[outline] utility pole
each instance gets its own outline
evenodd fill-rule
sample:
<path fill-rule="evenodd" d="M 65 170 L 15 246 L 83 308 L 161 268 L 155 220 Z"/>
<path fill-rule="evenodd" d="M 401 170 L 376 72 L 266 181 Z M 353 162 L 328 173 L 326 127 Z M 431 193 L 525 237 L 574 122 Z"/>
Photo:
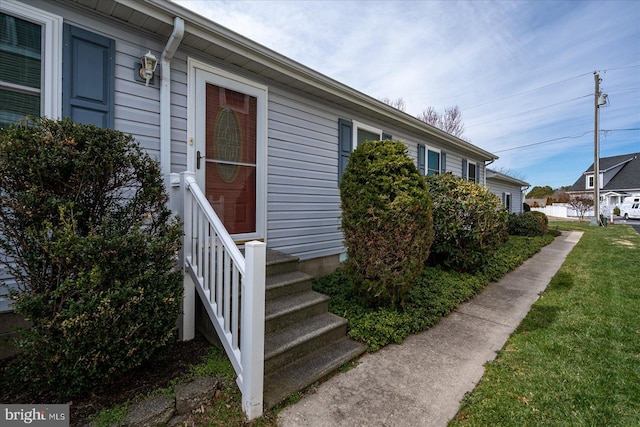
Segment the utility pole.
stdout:
<path fill-rule="evenodd" d="M 600 155 L 599 138 L 599 104 L 600 90 L 599 86 L 600 82 L 599 73 L 594 72 L 595 87 L 594 100 L 594 178 L 593 182 L 594 190 L 594 211 L 595 221 L 592 225 L 600 225 L 600 219 L 599 215 L 600 211 L 599 194 L 599 159 Z"/>

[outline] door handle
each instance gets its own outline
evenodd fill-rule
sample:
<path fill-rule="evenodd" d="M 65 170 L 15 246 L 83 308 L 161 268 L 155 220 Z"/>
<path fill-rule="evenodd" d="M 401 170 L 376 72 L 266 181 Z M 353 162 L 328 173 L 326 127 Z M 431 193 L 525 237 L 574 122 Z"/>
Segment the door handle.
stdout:
<path fill-rule="evenodd" d="M 196 156 L 197 154 L 196 167 L 199 171 L 200 167 L 201 155 L 200 151 L 197 151 Z"/>

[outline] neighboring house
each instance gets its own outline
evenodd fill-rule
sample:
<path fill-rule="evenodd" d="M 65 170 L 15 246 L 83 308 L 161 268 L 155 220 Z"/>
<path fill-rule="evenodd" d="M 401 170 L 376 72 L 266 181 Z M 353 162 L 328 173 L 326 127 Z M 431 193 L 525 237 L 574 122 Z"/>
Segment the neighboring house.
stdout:
<path fill-rule="evenodd" d="M 521 213 L 523 210 L 524 191 L 528 188 L 530 184 L 524 181 L 496 171 L 487 168 L 486 173 L 486 184 L 491 192 L 501 198 L 504 207 L 510 213 Z"/>
<path fill-rule="evenodd" d="M 601 208 L 604 214 L 608 214 L 610 210 L 617 206 L 619 207 L 625 197 L 635 194 L 640 193 L 640 152 L 609 157 L 601 158 L 599 164 L 599 180 Z M 571 196 L 575 196 L 582 195 L 593 198 L 594 192 L 594 166 L 592 163 L 588 168 L 566 192 Z"/>
<path fill-rule="evenodd" d="M 366 139 L 394 138 L 404 142 L 423 175 L 447 172 L 483 184 L 492 180 L 502 183 L 512 209 L 521 207 L 520 181 L 487 174 L 485 165 L 498 157 L 283 56 L 167 0 L 19 0 L 0 1 L 0 52 L 5 70 L 0 78 L 4 100 L 0 106 L 0 127 L 18 120 L 26 114 L 68 118 L 129 133 L 159 162 L 172 194 L 172 208 L 183 216 L 187 243 L 180 266 L 185 272 L 185 298 L 181 328 L 184 340 L 193 336 L 193 307 L 198 294 L 238 373 L 238 381 L 245 396 L 244 348 L 234 334 L 244 324 L 242 340 L 264 327 L 264 317 L 247 326 L 245 317 L 261 310 L 229 308 L 235 320 L 219 320 L 228 313 L 217 295 L 229 296 L 239 285 L 253 293 L 253 285 L 244 283 L 251 270 L 233 242 L 263 241 L 269 249 L 300 258 L 300 269 L 315 275 L 325 274 L 336 268 L 345 250 L 340 225 L 339 181 L 353 148 Z M 148 51 L 158 59 L 158 67 L 148 84 L 140 75 L 141 59 Z M 0 295 L 0 312 L 9 310 L 8 301 Z M 211 206 L 224 226 L 219 230 Z M 11 281 L 7 274 L 0 271 L 0 280 Z M 242 306 L 253 298 L 243 293 Z"/>

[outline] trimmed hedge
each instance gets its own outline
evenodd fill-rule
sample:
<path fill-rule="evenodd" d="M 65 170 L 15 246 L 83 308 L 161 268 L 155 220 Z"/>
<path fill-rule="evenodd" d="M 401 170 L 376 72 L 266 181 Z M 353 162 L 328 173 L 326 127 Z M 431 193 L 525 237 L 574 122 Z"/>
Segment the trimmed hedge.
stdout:
<path fill-rule="evenodd" d="M 527 211 L 529 212 L 517 213 L 509 214 L 508 229 L 510 235 L 525 236 L 541 236 L 548 232 L 548 218 L 544 213 L 536 211 Z"/>
<path fill-rule="evenodd" d="M 32 321 L 34 327 L 22 331 L 17 344 L 24 351 L 11 368 L 16 387 L 50 390 L 63 397 L 90 390 L 157 355 L 173 339 L 182 295 L 181 273 L 175 270 L 175 255 L 181 241 L 181 227 L 167 208 L 167 197 L 158 165 L 128 136 L 116 131 L 77 124 L 68 120 L 56 121 L 43 119 L 24 127 L 14 126 L 0 130 L 0 246 L 11 259 L 3 258 L 23 292 L 14 295 L 16 311 Z"/>
<path fill-rule="evenodd" d="M 342 208 L 342 224 L 347 252 L 346 270 L 353 284 L 361 295 L 373 306 L 391 306 L 402 305 L 407 294 L 416 282 L 427 259 L 433 238 L 431 203 L 425 183 L 412 160 L 406 153 L 406 147 L 401 141 L 368 141 L 358 146 L 351 155 L 340 185 Z"/>
<path fill-rule="evenodd" d="M 504 210 L 500 198 L 490 192 L 487 187 L 447 174 L 428 176 L 426 180 L 433 204 L 433 218 L 435 234 L 429 261 L 431 265 L 440 265 L 448 269 L 466 272 L 478 271 L 495 248 L 506 241 L 508 213 Z"/>

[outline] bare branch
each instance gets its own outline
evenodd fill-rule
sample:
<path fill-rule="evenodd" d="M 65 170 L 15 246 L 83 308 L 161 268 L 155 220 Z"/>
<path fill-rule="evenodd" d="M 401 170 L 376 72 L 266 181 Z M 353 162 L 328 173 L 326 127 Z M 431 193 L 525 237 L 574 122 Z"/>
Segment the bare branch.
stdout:
<path fill-rule="evenodd" d="M 445 108 L 443 115 L 439 113 L 434 108 L 430 106 L 417 116 L 418 119 L 426 123 L 436 127 L 450 134 L 463 139 L 464 130 L 464 126 L 461 109 L 457 106 Z"/>
<path fill-rule="evenodd" d="M 401 111 L 405 112 L 406 110 L 406 104 L 403 98 L 398 98 L 394 100 L 391 99 L 387 97 L 384 97 L 379 100 Z"/>
<path fill-rule="evenodd" d="M 594 201 L 592 198 L 584 196 L 576 196 L 571 198 L 567 203 L 578 213 L 579 220 L 583 222 L 585 213 L 594 206 Z"/>

